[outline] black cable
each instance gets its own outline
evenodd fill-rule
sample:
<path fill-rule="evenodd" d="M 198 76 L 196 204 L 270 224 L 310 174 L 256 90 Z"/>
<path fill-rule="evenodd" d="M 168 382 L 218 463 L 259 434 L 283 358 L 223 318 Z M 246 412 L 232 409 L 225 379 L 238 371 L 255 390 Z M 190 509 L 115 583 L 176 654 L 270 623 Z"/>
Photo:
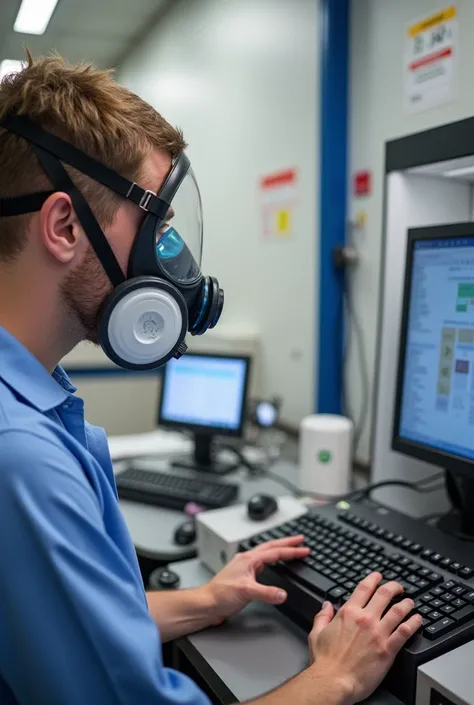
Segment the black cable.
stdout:
<path fill-rule="evenodd" d="M 341 495 L 337 496 L 302 490 L 290 481 L 280 476 L 279 474 L 267 469 L 262 469 L 259 475 L 267 477 L 278 483 L 297 497 L 309 497 L 321 501 L 329 501 L 336 502 L 346 500 L 352 500 L 357 501 L 369 497 L 372 492 L 383 487 L 394 486 L 401 486 L 414 491 L 424 494 L 439 490 L 445 486 L 441 483 L 437 484 L 432 484 L 439 476 L 439 474 L 422 481 L 422 484 L 399 480 L 389 480 L 371 484 L 363 488 Z M 427 482 L 431 479 L 431 484 Z"/>
<path fill-rule="evenodd" d="M 229 444 L 219 443 L 219 448 L 228 450 L 234 453 L 239 460 L 242 466 L 247 468 L 252 476 L 260 476 L 267 477 L 278 483 L 297 497 L 310 497 L 320 501 L 328 501 L 357 500 L 369 497 L 372 492 L 383 487 L 394 486 L 400 486 L 421 493 L 429 493 L 443 488 L 444 484 L 438 482 L 444 479 L 444 472 L 437 473 L 429 477 L 420 480 L 416 482 L 412 482 L 401 480 L 387 480 L 370 484 L 364 487 L 339 496 L 329 495 L 321 493 L 302 490 L 293 483 L 267 467 L 258 466 L 247 460 L 240 449 Z"/>

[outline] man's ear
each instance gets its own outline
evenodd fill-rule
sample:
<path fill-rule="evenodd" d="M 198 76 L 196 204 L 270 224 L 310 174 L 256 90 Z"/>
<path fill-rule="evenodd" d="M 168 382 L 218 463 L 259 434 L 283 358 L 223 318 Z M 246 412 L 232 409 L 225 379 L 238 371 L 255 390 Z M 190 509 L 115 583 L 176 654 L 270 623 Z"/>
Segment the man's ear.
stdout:
<path fill-rule="evenodd" d="M 77 255 L 83 251 L 85 244 L 84 232 L 74 210 L 70 196 L 63 192 L 55 192 L 46 200 L 41 209 L 39 218 L 40 236 L 45 247 L 56 260 L 63 264 L 69 264 Z"/>

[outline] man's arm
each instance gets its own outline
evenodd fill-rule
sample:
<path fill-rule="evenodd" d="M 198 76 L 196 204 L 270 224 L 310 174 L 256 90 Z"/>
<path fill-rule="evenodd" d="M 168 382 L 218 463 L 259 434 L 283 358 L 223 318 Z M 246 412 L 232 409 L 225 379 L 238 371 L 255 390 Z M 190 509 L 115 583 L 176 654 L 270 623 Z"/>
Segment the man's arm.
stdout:
<path fill-rule="evenodd" d="M 248 552 L 238 554 L 206 585 L 198 589 L 166 592 L 159 591 L 146 593 L 150 612 L 159 628 L 163 641 L 174 639 L 210 626 L 216 626 L 240 611 L 253 600 L 258 600 L 273 604 L 281 604 L 286 598 L 286 593 L 275 587 L 265 586 L 257 582 L 257 575 L 266 564 L 276 563 L 280 560 L 292 560 L 305 557 L 309 554 L 309 548 L 302 546 L 303 535 L 268 542 Z"/>
<path fill-rule="evenodd" d="M 158 627 L 163 642 L 179 638 L 208 627 L 220 624 L 223 620 L 214 614 L 214 605 L 210 594 L 206 586 L 200 588 L 175 591 L 147 591 L 147 600 L 150 613 Z"/>

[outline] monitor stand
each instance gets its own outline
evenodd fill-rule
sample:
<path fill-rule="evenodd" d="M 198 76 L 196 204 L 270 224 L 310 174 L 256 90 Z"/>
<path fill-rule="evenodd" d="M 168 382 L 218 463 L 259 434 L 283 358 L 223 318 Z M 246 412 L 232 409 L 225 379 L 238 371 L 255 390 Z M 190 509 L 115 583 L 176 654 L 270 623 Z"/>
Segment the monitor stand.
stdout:
<path fill-rule="evenodd" d="M 173 461 L 171 466 L 207 473 L 222 475 L 232 472 L 238 469 L 240 463 L 232 464 L 219 462 L 215 460 L 214 436 L 210 434 L 194 433 L 194 450 L 192 458 L 184 458 Z"/>
<path fill-rule="evenodd" d="M 455 507 L 454 511 L 443 517 L 437 523 L 437 527 L 443 531 L 459 538 L 471 539 L 474 538 L 474 479 L 463 477 L 459 477 L 457 482 L 454 474 L 448 470 L 446 480 L 447 491 L 451 501 Z"/>

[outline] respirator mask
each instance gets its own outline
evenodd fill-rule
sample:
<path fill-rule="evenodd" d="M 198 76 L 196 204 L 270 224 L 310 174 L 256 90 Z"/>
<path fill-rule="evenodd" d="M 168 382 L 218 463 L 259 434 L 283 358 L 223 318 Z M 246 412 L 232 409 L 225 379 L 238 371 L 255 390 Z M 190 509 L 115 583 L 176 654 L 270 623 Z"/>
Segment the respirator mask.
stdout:
<path fill-rule="evenodd" d="M 157 193 L 142 188 L 65 141 L 44 130 L 26 116 L 8 115 L 0 123 L 1 127 L 27 140 L 54 187 L 54 191 L 40 192 L 18 197 L 0 199 L 0 217 L 17 215 L 38 211 L 53 192 L 60 191 L 69 195 L 78 218 L 97 256 L 114 288 L 102 305 L 99 322 L 99 340 L 104 351 L 112 361 L 123 368 L 141 370 L 157 368 L 173 357 L 178 358 L 188 349 L 184 341 L 186 334 L 201 335 L 216 325 L 222 312 L 224 295 L 215 278 L 203 276 L 200 269 L 202 249 L 202 211 L 199 189 L 187 156 L 183 152 L 174 160 L 170 172 Z M 61 162 L 67 163 L 135 204 L 146 213 L 134 240 L 125 277 L 101 228 L 87 202 L 74 184 Z"/>

